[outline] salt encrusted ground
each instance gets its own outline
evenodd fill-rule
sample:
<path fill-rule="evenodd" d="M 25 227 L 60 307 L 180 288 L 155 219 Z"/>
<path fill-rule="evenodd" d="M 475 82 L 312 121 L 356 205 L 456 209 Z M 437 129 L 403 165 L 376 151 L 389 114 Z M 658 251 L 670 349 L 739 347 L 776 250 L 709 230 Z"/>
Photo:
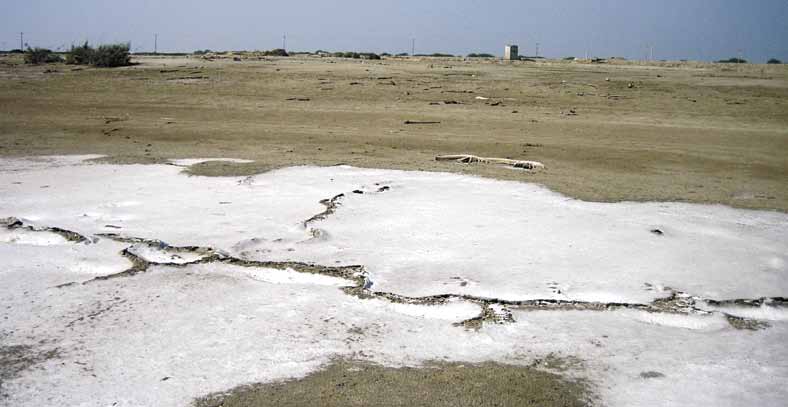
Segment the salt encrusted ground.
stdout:
<path fill-rule="evenodd" d="M 173 165 L 123 166 L 82 164 L 83 156 L 0 160 L 0 218 L 10 217 L 0 229 L 0 346 L 29 345 L 40 351 L 59 349 L 56 356 L 3 383 L 1 403 L 12 405 L 184 405 L 197 396 L 251 382 L 261 382 L 306 375 L 334 357 L 358 358 L 388 365 L 416 365 L 429 360 L 494 361 L 525 364 L 551 353 L 584 361 L 579 369 L 568 373 L 590 378 L 602 403 L 609 405 L 781 405 L 788 396 L 788 360 L 785 297 L 788 292 L 788 215 L 677 203 L 590 203 L 570 199 L 534 185 L 496 181 L 457 175 L 334 167 L 294 167 L 247 178 L 209 178 L 184 176 L 181 169 L 201 160 L 182 160 Z"/>

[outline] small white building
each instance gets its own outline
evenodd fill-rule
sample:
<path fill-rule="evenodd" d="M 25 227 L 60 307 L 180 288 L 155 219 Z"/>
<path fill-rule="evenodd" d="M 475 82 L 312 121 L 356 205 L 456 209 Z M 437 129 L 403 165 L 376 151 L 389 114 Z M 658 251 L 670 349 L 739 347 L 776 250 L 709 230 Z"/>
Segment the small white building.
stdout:
<path fill-rule="evenodd" d="M 519 49 L 518 45 L 506 45 L 505 50 L 504 56 L 504 60 L 519 60 Z"/>

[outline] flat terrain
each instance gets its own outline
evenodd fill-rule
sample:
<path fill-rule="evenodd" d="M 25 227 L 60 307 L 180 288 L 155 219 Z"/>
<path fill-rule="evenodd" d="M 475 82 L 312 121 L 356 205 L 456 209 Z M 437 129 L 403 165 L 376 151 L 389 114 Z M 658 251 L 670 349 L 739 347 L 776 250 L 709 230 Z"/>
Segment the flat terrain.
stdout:
<path fill-rule="evenodd" d="M 619 61 L 602 64 L 554 61 L 512 63 L 442 59 L 364 61 L 311 57 L 252 59 L 140 58 L 138 66 L 109 70 L 56 65 L 32 67 L 22 65 L 18 57 L 1 57 L 0 62 L 0 156 L 89 153 L 108 154 L 116 162 L 157 162 L 167 158 L 206 157 L 234 157 L 255 160 L 253 164 L 214 164 L 195 169 L 195 173 L 242 175 L 298 164 L 332 165 L 342 163 L 363 167 L 461 172 L 496 178 L 536 182 L 573 197 L 596 201 L 678 201 L 726 204 L 737 207 L 788 210 L 788 72 L 787 66 L 660 63 L 645 65 Z M 534 174 L 493 166 L 434 162 L 435 155 L 461 153 L 542 161 L 548 170 Z M 432 121 L 438 124 L 409 124 L 405 121 Z"/>
<path fill-rule="evenodd" d="M 61 404 L 243 406 L 286 405 L 721 405 L 782 405 L 786 376 L 786 215 L 788 203 L 788 68 L 783 65 L 545 61 L 508 63 L 497 61 L 429 58 L 370 61 L 316 57 L 252 58 L 140 57 L 131 68 L 100 69 L 62 65 L 26 66 L 18 56 L 0 56 L 0 259 L 0 405 Z M 672 201 L 719 204 L 776 212 L 741 211 L 724 207 L 629 203 L 599 205 L 569 200 L 532 185 L 424 172 L 391 172 L 384 169 L 439 171 L 542 184 L 566 195 L 588 201 Z M 495 165 L 437 162 L 436 155 L 463 154 L 544 162 L 546 169 L 532 172 Z M 99 154 L 106 157 L 19 158 L 33 155 Z M 82 158 L 113 164 L 173 164 L 169 165 L 83 165 Z M 170 160 L 213 157 L 243 160 Z"/>

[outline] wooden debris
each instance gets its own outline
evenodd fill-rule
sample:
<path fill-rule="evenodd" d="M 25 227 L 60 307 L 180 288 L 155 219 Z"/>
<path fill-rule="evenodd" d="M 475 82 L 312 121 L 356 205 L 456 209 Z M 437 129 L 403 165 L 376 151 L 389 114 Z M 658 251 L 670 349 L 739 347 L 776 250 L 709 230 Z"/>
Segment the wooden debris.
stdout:
<path fill-rule="evenodd" d="M 416 121 L 406 120 L 403 124 L 410 125 L 431 124 L 441 124 L 441 122 L 439 121 Z"/>
<path fill-rule="evenodd" d="M 517 160 L 501 158 L 488 158 L 465 154 L 460 155 L 444 155 L 435 157 L 436 161 L 453 161 L 458 163 L 469 164 L 477 163 L 488 164 L 500 164 L 522 169 L 531 170 L 539 170 L 545 168 L 544 164 L 534 161 Z"/>

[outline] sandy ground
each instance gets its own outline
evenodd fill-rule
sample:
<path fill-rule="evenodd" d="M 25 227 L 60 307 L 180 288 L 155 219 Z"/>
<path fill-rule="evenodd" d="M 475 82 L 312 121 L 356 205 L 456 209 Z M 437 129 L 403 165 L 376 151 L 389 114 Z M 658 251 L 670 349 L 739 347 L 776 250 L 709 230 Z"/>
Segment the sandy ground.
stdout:
<path fill-rule="evenodd" d="M 115 156 L 115 162 L 156 162 L 166 158 L 224 156 L 255 160 L 253 164 L 205 166 L 204 174 L 248 174 L 296 164 L 332 165 L 342 163 L 363 167 L 464 172 L 491 177 L 542 183 L 559 192 L 589 201 L 651 200 L 720 203 L 738 207 L 788 210 L 788 68 L 782 66 L 663 63 L 644 66 L 632 63 L 588 64 L 554 61 L 508 64 L 454 60 L 385 60 L 379 62 L 307 57 L 242 61 L 163 58 L 138 58 L 139 66 L 108 70 L 63 66 L 26 67 L 13 57 L 0 58 L 0 155 L 95 153 Z M 434 162 L 435 155 L 461 153 L 541 161 L 547 165 L 547 172 L 528 174 L 494 166 L 469 166 Z M 407 120 L 441 122 L 428 125 L 405 125 Z"/>

